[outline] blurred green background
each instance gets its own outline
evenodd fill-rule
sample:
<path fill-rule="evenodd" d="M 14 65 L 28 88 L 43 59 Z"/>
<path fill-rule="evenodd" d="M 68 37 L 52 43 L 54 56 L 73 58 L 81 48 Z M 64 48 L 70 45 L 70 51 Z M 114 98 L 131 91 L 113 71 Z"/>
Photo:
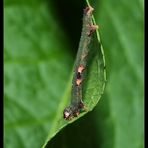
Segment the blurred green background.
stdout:
<path fill-rule="evenodd" d="M 86 4 L 85 1 L 73 0 L 67 1 L 27 0 L 5 0 L 4 13 L 4 147 L 9 148 L 38 148 L 43 145 L 48 134 L 52 132 L 56 119 L 57 109 L 61 101 L 62 97 L 69 82 L 71 72 L 77 51 L 81 30 L 83 10 Z M 104 48 L 106 60 L 107 80 L 106 88 L 104 94 L 98 104 L 93 111 L 61 130 L 48 144 L 47 147 L 60 148 L 84 147 L 93 148 L 144 148 L 144 1 L 140 0 L 90 0 L 91 5 L 95 8 L 94 15 L 96 21 L 100 29 L 101 42 Z"/>

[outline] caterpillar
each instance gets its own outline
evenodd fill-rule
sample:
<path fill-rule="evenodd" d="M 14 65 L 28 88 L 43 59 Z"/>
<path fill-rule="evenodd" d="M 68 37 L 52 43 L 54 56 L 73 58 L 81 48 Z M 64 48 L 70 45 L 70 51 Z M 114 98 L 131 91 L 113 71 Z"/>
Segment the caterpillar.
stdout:
<path fill-rule="evenodd" d="M 84 9 L 83 18 L 83 22 L 81 36 L 79 46 L 75 63 L 74 70 L 74 74 L 72 82 L 71 102 L 70 106 L 65 108 L 63 112 L 63 116 L 65 120 L 70 120 L 74 117 L 77 117 L 80 113 L 81 110 L 85 110 L 86 108 L 86 107 L 83 102 L 82 97 L 82 90 L 83 86 L 84 74 L 86 70 L 87 61 L 89 52 L 89 45 L 91 41 L 92 34 L 98 29 L 98 26 L 93 24 L 92 19 L 92 13 L 94 9 L 90 6 L 89 6 Z"/>

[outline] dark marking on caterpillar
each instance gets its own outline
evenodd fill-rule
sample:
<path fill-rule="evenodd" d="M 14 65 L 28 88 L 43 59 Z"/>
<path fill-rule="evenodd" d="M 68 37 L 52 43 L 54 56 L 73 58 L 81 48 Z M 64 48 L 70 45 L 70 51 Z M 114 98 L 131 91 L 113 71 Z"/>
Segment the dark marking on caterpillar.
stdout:
<path fill-rule="evenodd" d="M 70 106 L 65 108 L 63 112 L 63 115 L 64 119 L 69 120 L 73 118 L 73 117 L 77 117 L 80 113 L 80 112 L 85 110 L 86 108 L 82 100 L 82 93 L 84 77 L 84 74 L 86 70 L 87 61 L 89 53 L 89 44 L 90 44 L 93 33 L 98 29 L 98 26 L 93 24 L 92 19 L 92 13 L 94 9 L 90 6 L 89 6 L 84 9 L 83 19 L 83 23 L 81 37 L 79 45 L 79 47 L 75 63 L 73 80 L 72 81 L 71 101 L 71 102 Z"/>
<path fill-rule="evenodd" d="M 81 73 L 79 71 L 77 74 L 77 79 L 81 79 Z"/>

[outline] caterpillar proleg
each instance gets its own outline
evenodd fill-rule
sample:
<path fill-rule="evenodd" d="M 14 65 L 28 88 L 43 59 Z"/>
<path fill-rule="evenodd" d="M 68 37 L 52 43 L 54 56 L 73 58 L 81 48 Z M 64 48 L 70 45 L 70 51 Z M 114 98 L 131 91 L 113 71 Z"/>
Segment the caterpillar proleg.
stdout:
<path fill-rule="evenodd" d="M 86 68 L 89 51 L 89 45 L 91 41 L 92 35 L 96 30 L 98 27 L 98 26 L 93 24 L 92 19 L 92 13 L 94 9 L 90 6 L 89 6 L 84 9 L 83 19 L 83 23 L 81 36 L 79 46 L 77 55 L 75 63 L 73 80 L 72 81 L 71 103 L 70 106 L 65 108 L 63 114 L 64 119 L 69 120 L 79 115 L 81 110 L 85 110 L 85 106 L 82 100 L 82 93 L 83 85 L 84 75 Z"/>

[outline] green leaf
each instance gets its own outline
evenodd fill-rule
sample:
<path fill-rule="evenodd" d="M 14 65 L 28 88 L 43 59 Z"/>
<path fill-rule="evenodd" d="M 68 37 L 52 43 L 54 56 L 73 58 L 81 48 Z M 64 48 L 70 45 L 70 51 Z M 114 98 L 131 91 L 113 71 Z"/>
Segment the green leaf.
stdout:
<path fill-rule="evenodd" d="M 18 4 L 20 3 L 5 5 L 4 11 L 5 39 L 5 44 L 4 42 L 5 50 L 5 62 L 4 69 L 5 79 L 4 94 L 5 98 L 4 103 L 4 115 L 5 137 L 5 141 L 4 143 L 6 148 L 13 147 L 15 148 L 20 147 L 40 147 L 43 145 L 49 131 L 52 129 L 57 116 L 61 113 L 56 110 L 60 108 L 61 102 L 64 102 L 64 94 L 66 97 L 67 87 L 67 80 L 70 79 L 69 73 L 71 72 L 71 68 L 73 65 L 73 59 L 69 51 L 70 47 L 68 44 L 68 40 L 65 35 L 57 20 L 51 14 L 52 14 L 49 10 L 47 3 L 44 2 L 36 3 L 33 6 L 25 3 Z"/>
<path fill-rule="evenodd" d="M 103 92 L 105 80 L 104 61 L 103 51 L 98 38 L 98 34 L 95 34 L 91 47 L 92 51 L 88 65 L 88 73 L 86 80 L 83 94 L 85 103 L 89 111 L 83 113 L 77 118 L 68 122 L 63 119 L 63 110 L 70 103 L 71 79 L 73 74 L 72 69 L 74 61 L 69 51 L 72 47 L 69 43 L 68 37 L 62 28 L 58 18 L 49 7 L 52 7 L 52 4 L 45 1 L 16 1 L 5 1 L 4 16 L 4 23 L 5 27 L 4 34 L 4 58 L 5 62 L 4 67 L 5 82 L 4 91 L 4 125 L 5 129 L 4 134 L 5 139 L 4 143 L 5 147 L 40 147 L 44 145 L 61 129 L 68 124 L 73 122 L 94 108 L 99 100 Z"/>
<path fill-rule="evenodd" d="M 102 26 L 101 32 L 102 42 L 104 46 L 106 57 L 108 80 L 105 96 L 101 100 L 105 99 L 108 101 L 109 107 L 110 112 L 108 117 L 101 125 L 104 123 L 106 127 L 102 128 L 104 133 L 104 139 L 102 143 L 102 147 L 125 148 L 140 148 L 144 147 L 144 26 L 143 1 L 133 0 L 129 1 L 121 0 L 119 5 L 119 0 L 115 0 L 113 3 L 111 0 L 106 0 L 101 2 L 101 6 L 100 14 L 98 8 L 96 14 L 96 19 L 98 23 Z M 112 141 L 112 146 L 110 146 L 110 140 L 107 135 L 114 135 Z M 108 129 L 112 124 L 113 128 Z M 97 125 L 100 121 L 100 118 L 97 122 Z"/>
<path fill-rule="evenodd" d="M 105 63 L 102 46 L 100 45 L 99 36 L 98 32 L 94 35 L 94 39 L 93 37 L 90 47 L 91 45 L 91 53 L 88 65 L 88 73 L 85 79 L 85 83 L 84 87 L 83 96 L 84 102 L 87 107 L 87 111 L 80 114 L 79 117 L 72 119 L 74 120 L 68 121 L 64 121 L 61 113 L 62 113 L 64 109 L 67 106 L 61 106 L 59 109 L 59 113 L 57 117 L 54 121 L 54 125 L 52 129 L 50 131 L 46 141 L 43 147 L 45 147 L 47 144 L 59 130 L 68 124 L 73 122 L 84 115 L 95 107 L 99 100 L 104 90 L 106 78 L 105 71 L 104 66 L 105 68 Z M 64 96 L 62 100 L 64 100 L 66 101 L 65 105 L 69 105 L 70 100 L 71 96 L 70 95 L 70 91 L 68 96 Z M 70 82 L 68 86 L 68 90 L 72 90 L 71 89 L 71 86 L 72 80 L 70 80 Z M 60 103 L 63 104 L 63 103 L 64 102 Z"/>
<path fill-rule="evenodd" d="M 95 8 L 94 13 L 94 17 L 100 29 L 102 43 L 105 50 L 107 70 L 107 85 L 103 96 L 93 111 L 87 114 L 75 122 L 67 126 L 67 121 L 61 120 L 63 108 L 69 104 L 70 98 L 71 80 L 72 74 L 71 72 L 74 61 L 72 58 L 74 56 L 68 51 L 74 48 L 69 41 L 65 29 L 64 31 L 58 17 L 50 10 L 54 9 L 57 13 L 56 7 L 50 4 L 47 6 L 45 2 L 31 0 L 27 1 L 7 0 L 5 7 L 5 64 L 5 86 L 4 90 L 5 100 L 4 104 L 5 130 L 5 147 L 40 147 L 44 144 L 46 137 L 49 141 L 47 147 L 77 147 L 119 148 L 144 148 L 144 89 L 144 59 L 144 9 L 144 1 L 134 0 L 129 1 L 127 0 L 90 0 L 91 5 Z M 30 24 L 34 26 L 28 32 L 32 36 L 36 38 L 36 44 L 25 35 L 21 35 L 23 30 L 27 31 Z M 23 11 L 22 6 L 32 10 L 31 17 L 26 9 L 26 12 L 30 18 L 26 24 L 26 18 Z M 43 70 L 38 70 L 34 63 L 41 60 L 45 61 Z M 33 18 L 38 18 L 39 12 L 45 14 L 40 17 L 41 20 L 36 22 Z M 69 33 L 77 33 L 75 23 Z M 67 7 L 67 12 L 72 12 L 68 10 L 69 9 L 75 8 L 77 13 L 77 7 Z M 43 54 L 46 48 L 45 45 L 47 45 L 47 54 Z M 65 17 L 69 24 L 70 17 Z M 80 18 L 81 13 L 74 16 Z M 13 20 L 16 20 L 17 25 L 14 25 Z M 18 11 L 14 13 L 16 6 Z M 39 44 L 42 48 L 38 50 Z M 91 75 L 91 65 L 89 71 Z M 48 37 L 43 38 L 44 34 Z M 43 31 L 44 27 L 48 29 Z M 66 127 L 60 130 L 64 125 Z M 34 28 L 35 32 L 31 33 Z M 23 12 L 22 16 L 19 12 Z M 80 1 L 77 2 L 80 6 Z M 40 23 L 42 27 L 38 26 Z M 52 138 L 55 134 L 56 136 Z"/>
<path fill-rule="evenodd" d="M 107 75 L 107 82 L 105 92 L 95 109 L 79 120 L 70 125 L 65 128 L 51 140 L 48 146 L 51 147 L 58 147 L 65 148 L 65 147 L 76 148 L 74 147 L 80 148 L 85 147 L 90 148 L 94 147 L 103 148 L 144 148 L 144 15 L 143 11 L 144 5 L 144 1 L 132 0 L 131 1 L 125 0 L 97 0 L 99 1 L 90 0 L 91 5 L 95 8 L 94 15 L 96 21 L 100 28 L 101 40 L 105 51 Z"/>

